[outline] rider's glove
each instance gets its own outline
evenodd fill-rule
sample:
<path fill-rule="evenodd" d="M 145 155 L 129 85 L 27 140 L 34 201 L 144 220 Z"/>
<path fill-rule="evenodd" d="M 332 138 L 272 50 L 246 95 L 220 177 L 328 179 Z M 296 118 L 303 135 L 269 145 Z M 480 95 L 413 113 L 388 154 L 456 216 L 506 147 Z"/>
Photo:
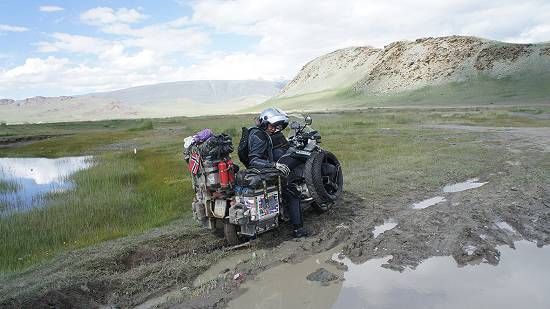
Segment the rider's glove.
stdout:
<path fill-rule="evenodd" d="M 280 163 L 275 163 L 275 165 L 274 167 L 281 172 L 284 176 L 288 176 L 290 174 L 290 170 L 288 166 L 284 164 Z"/>

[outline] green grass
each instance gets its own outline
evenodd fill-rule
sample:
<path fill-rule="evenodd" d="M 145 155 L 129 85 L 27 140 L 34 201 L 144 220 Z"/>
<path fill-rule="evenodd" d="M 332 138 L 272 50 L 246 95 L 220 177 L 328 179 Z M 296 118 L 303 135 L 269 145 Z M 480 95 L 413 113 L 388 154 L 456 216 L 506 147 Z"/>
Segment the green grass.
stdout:
<path fill-rule="evenodd" d="M 20 186 L 18 183 L 10 181 L 5 181 L 7 180 L 0 179 L 0 194 L 10 192 L 14 192 L 18 190 Z"/>
<path fill-rule="evenodd" d="M 146 121 L 139 120 L 8 126 L 0 128 L 0 132 L 17 136 L 51 134 L 55 137 L 21 146 L 0 150 L 0 156 L 27 156 L 54 157 L 72 155 L 95 155 L 95 163 L 92 168 L 78 172 L 71 177 L 76 184 L 75 190 L 50 195 L 51 206 L 0 218 L 0 271 L 7 272 L 19 271 L 64 252 L 121 236 L 139 233 L 189 214 L 193 194 L 188 173 L 181 158 L 183 139 L 206 127 L 233 135 L 235 146 L 240 138 L 240 127 L 253 124 L 253 115 L 235 115 L 230 117 L 218 116 L 212 117 L 149 119 L 151 129 L 131 130 L 142 126 Z M 477 107 L 469 108 L 377 109 L 320 113 L 314 114 L 312 127 L 322 132 L 322 147 L 334 152 L 341 161 L 344 170 L 346 189 L 365 197 L 374 202 L 383 199 L 397 197 L 408 192 L 431 192 L 452 181 L 459 181 L 497 170 L 497 165 L 508 156 L 474 142 L 478 137 L 477 133 L 425 129 L 422 125 L 447 124 L 494 126 L 524 126 L 539 127 L 550 126 L 550 121 L 519 116 L 517 107 L 508 108 Z M 531 113 L 547 113 L 546 108 L 532 107 Z"/>
<path fill-rule="evenodd" d="M 76 185 L 75 189 L 67 192 L 51 194 L 51 206 L 10 216 L 0 220 L 0 271 L 15 271 L 23 268 L 62 252 L 114 238 L 134 233 L 139 233 L 153 227 L 159 226 L 184 215 L 188 212 L 192 196 L 190 180 L 184 174 L 181 162 L 171 157 L 152 151 L 140 151 L 137 155 L 129 154 L 107 154 L 97 157 L 94 167 L 78 172 L 72 177 Z"/>
<path fill-rule="evenodd" d="M 129 131 L 141 131 L 152 130 L 153 128 L 153 124 L 152 120 L 148 119 L 147 120 L 143 120 L 137 127 L 130 128 Z"/>
<path fill-rule="evenodd" d="M 336 115 L 315 115 L 314 127 L 322 133 L 322 145 L 336 154 L 344 167 L 346 188 L 371 200 L 394 196 L 400 192 L 415 190 L 434 190 L 456 179 L 460 180 L 478 176 L 497 162 L 491 159 L 496 153 L 469 142 L 477 138 L 477 134 L 460 132 L 437 131 L 412 127 L 411 124 L 430 124 L 424 117 L 431 118 L 423 114 L 404 111 L 398 113 L 377 111 L 373 113 L 344 113 Z"/>
<path fill-rule="evenodd" d="M 246 109 L 246 112 L 258 111 L 273 105 L 289 110 L 308 110 L 319 111 L 335 109 L 346 109 L 376 107 L 434 106 L 478 106 L 534 103 L 545 104 L 550 103 L 550 73 L 543 72 L 539 74 L 525 74 L 511 78 L 495 79 L 480 75 L 464 82 L 456 82 L 435 86 L 428 86 L 413 90 L 390 94 L 371 93 L 367 92 L 359 94 L 348 88 L 328 90 L 285 98 L 275 98 L 255 107 Z"/>

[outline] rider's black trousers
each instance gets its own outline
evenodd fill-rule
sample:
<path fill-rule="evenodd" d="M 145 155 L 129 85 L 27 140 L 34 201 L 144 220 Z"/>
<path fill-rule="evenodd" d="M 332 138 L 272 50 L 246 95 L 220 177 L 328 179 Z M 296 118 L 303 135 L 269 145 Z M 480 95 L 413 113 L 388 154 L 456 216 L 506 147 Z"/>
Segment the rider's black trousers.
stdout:
<path fill-rule="evenodd" d="M 300 203 L 301 199 L 301 193 L 298 189 L 296 185 L 292 180 L 292 177 L 288 177 L 283 185 L 283 198 L 288 201 L 289 207 L 290 220 L 294 227 L 301 227 L 303 223 L 302 218 L 301 207 Z M 277 162 L 287 165 L 291 171 L 300 164 L 304 161 L 295 158 L 290 155 L 283 155 Z"/>

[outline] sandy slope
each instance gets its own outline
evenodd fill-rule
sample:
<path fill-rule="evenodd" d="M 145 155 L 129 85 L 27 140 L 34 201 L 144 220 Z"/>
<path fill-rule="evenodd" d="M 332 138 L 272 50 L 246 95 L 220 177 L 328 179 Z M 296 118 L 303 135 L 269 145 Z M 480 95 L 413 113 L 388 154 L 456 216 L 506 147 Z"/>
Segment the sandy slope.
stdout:
<path fill-rule="evenodd" d="M 512 44 L 473 37 L 451 36 L 447 37 L 419 39 L 414 41 L 401 41 L 392 43 L 381 49 L 366 47 L 354 47 L 342 49 L 319 57 L 306 64 L 299 73 L 280 93 L 279 98 L 284 98 L 324 91 L 339 89 L 346 89 L 352 94 L 390 94 L 419 89 L 426 86 L 434 86 L 471 81 L 480 79 L 497 80 L 514 79 L 523 80 L 528 79 L 549 78 L 550 64 L 550 44 Z"/>

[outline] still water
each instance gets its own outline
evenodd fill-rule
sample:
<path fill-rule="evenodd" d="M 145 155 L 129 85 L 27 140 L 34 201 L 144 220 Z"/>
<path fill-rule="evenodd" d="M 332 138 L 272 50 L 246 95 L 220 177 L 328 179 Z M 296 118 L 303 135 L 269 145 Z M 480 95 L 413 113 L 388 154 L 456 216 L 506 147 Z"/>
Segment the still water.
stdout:
<path fill-rule="evenodd" d="M 515 242 L 515 250 L 507 246 L 502 246 L 498 248 L 501 253 L 500 263 L 496 266 L 484 263 L 459 268 L 451 257 L 433 257 L 421 263 L 415 270 L 407 269 L 401 273 L 380 267 L 389 258 L 374 259 L 359 265 L 354 264 L 348 259 L 341 260 L 350 268 L 345 274 L 345 280 L 339 296 L 332 308 L 483 308 L 550 308 L 550 294 L 547 290 L 550 286 L 550 270 L 548 266 L 548 257 L 550 253 L 550 247 L 537 248 L 535 244 L 525 241 Z"/>
<path fill-rule="evenodd" d="M 442 202 L 446 201 L 445 197 L 440 196 L 436 196 L 436 197 L 424 200 L 420 202 L 416 203 L 415 202 L 412 206 L 413 209 L 423 209 L 437 204 Z"/>
<path fill-rule="evenodd" d="M 340 249 L 338 248 L 312 256 L 297 264 L 285 263 L 260 273 L 257 277 L 247 280 L 242 287 L 245 293 L 229 302 L 228 308 L 251 308 L 272 309 L 295 308 L 309 309 L 330 308 L 341 309 L 432 308 L 455 309 L 472 308 L 538 308 L 543 309 L 550 308 L 550 269 L 549 264 L 550 246 L 539 248 L 533 243 L 526 241 L 515 242 L 516 250 L 506 246 L 497 246 L 501 254 L 499 264 L 495 266 L 480 261 L 460 268 L 451 256 L 433 257 L 426 259 L 415 269 L 409 269 L 399 272 L 382 267 L 390 257 L 372 259 L 362 264 L 355 264 L 346 257 L 340 258 Z M 345 279 L 331 282 L 328 286 L 322 286 L 317 282 L 307 281 L 306 276 L 321 267 Z M 342 271 L 326 260 L 342 261 L 348 267 L 348 271 Z M 471 254 L 476 247 L 464 249 Z"/>
<path fill-rule="evenodd" d="M 488 183 L 489 182 L 479 182 L 479 178 L 474 178 L 468 180 L 464 182 L 454 184 L 445 186 L 442 190 L 447 193 L 452 193 L 459 192 L 476 188 L 480 187 Z"/>
<path fill-rule="evenodd" d="M 88 168 L 93 164 L 92 156 L 81 156 L 77 157 L 66 157 L 53 159 L 41 158 L 0 158 L 0 179 L 10 184 L 11 189 L 0 192 L 0 215 L 3 216 L 15 212 L 28 210 L 35 207 L 44 206 L 46 202 L 44 198 L 45 194 L 53 192 L 60 192 L 71 188 L 75 185 L 69 180 L 69 176 L 80 170 Z"/>
<path fill-rule="evenodd" d="M 374 238 L 378 237 L 381 234 L 396 227 L 398 224 L 398 223 L 395 219 L 391 218 L 390 219 L 384 220 L 384 223 L 380 225 L 375 226 L 374 230 L 373 231 Z"/>

